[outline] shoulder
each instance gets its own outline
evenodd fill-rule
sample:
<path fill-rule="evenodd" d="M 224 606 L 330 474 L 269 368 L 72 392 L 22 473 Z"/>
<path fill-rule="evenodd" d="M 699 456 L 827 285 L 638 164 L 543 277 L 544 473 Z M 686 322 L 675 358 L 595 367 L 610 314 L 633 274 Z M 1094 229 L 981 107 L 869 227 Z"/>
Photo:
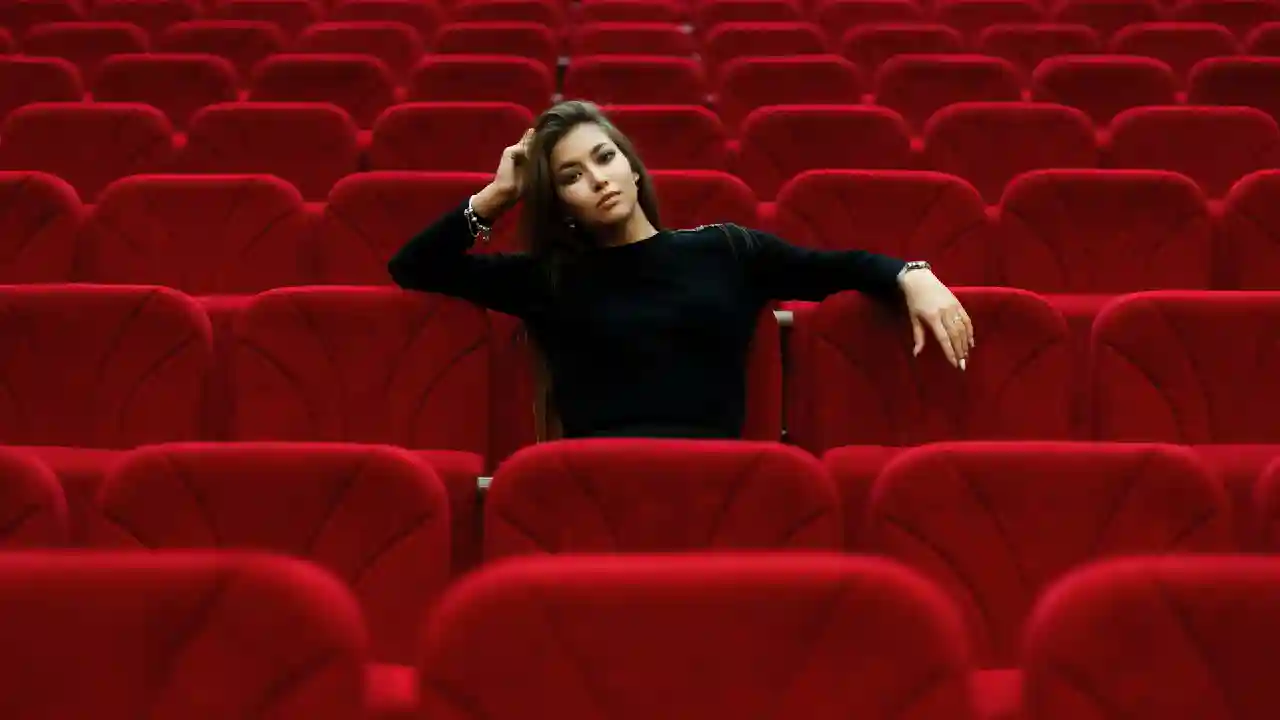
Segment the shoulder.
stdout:
<path fill-rule="evenodd" d="M 711 241 L 723 244 L 727 242 L 730 247 L 744 250 L 753 248 L 768 239 L 768 235 L 759 230 L 732 223 L 716 223 L 696 226 L 689 228 L 671 230 L 672 235 L 679 239 L 692 242 L 702 242 Z"/>

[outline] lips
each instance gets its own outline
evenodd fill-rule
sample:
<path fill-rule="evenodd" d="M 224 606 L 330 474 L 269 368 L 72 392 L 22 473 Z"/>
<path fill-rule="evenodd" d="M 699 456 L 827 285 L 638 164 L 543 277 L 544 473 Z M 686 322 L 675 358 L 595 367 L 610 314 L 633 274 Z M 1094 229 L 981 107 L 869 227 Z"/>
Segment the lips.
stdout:
<path fill-rule="evenodd" d="M 620 196 L 622 194 L 618 191 L 612 191 L 607 193 L 601 198 L 597 204 L 597 207 L 602 207 L 610 201 Z"/>

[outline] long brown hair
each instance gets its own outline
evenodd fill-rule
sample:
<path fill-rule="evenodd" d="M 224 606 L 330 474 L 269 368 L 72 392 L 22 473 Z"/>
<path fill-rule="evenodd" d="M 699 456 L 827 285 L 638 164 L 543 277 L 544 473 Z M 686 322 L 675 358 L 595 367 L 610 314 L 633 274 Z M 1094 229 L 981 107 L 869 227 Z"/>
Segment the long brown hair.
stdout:
<path fill-rule="evenodd" d="M 565 205 L 559 197 L 551 162 L 551 153 L 558 142 L 573 128 L 586 123 L 596 124 L 618 148 L 639 178 L 637 182 L 637 199 L 639 207 L 653 226 L 661 230 L 657 195 L 649 174 L 629 138 L 616 127 L 594 103 L 580 100 L 568 100 L 552 106 L 537 119 L 529 148 L 522 197 L 521 230 L 528 252 L 538 259 L 554 285 L 566 264 L 594 246 L 595 240 L 585 228 L 571 226 Z"/>

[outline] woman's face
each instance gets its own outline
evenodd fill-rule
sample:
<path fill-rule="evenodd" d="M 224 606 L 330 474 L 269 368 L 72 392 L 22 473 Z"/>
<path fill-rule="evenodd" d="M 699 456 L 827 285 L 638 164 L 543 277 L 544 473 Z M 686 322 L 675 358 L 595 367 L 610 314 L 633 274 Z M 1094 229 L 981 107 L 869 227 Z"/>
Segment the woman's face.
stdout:
<path fill-rule="evenodd" d="M 594 123 L 582 123 L 570 130 L 552 149 L 550 160 L 551 175 L 559 197 L 576 223 L 595 227 L 616 225 L 629 219 L 637 205 L 637 176 L 626 157 L 612 141 L 602 128 Z"/>

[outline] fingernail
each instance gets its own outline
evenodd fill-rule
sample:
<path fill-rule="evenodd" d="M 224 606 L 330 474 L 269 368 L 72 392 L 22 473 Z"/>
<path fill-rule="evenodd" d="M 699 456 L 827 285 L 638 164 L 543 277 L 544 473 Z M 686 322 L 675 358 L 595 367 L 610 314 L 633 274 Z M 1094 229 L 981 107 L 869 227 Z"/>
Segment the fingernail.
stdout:
<path fill-rule="evenodd" d="M 959 362 L 959 366 L 962 371 L 966 370 L 966 360 L 962 358 Z"/>

